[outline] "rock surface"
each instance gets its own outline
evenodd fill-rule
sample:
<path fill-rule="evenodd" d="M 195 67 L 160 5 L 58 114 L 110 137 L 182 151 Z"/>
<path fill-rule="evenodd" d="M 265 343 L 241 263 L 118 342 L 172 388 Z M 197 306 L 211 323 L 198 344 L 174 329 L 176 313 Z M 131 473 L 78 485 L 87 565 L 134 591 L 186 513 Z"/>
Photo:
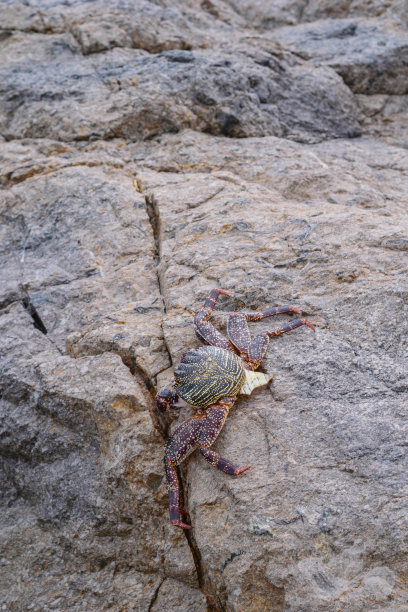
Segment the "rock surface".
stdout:
<path fill-rule="evenodd" d="M 115 1 L 6 0 L 3 4 L 0 37 L 0 197 L 0 344 L 1 480 L 2 486 L 0 608 L 5 610 L 270 611 L 408 611 L 407 418 L 408 179 L 407 84 L 408 15 L 403 3 L 371 0 L 268 2 L 189 0 L 180 3 Z M 261 369 L 274 375 L 271 384 L 236 403 L 214 448 L 233 462 L 254 467 L 238 478 L 228 478 L 194 454 L 180 471 L 193 530 L 186 534 L 169 526 L 163 463 L 164 437 L 191 413 L 187 408 L 162 417 L 155 412 L 154 393 L 171 382 L 173 368 L 186 350 L 199 344 L 193 332 L 192 315 L 215 285 L 234 295 L 220 300 L 212 320 L 224 332 L 228 312 L 293 302 L 316 326 L 316 335 L 305 327 L 272 341 Z M 253 334 L 276 328 L 285 318 L 250 324 Z"/>

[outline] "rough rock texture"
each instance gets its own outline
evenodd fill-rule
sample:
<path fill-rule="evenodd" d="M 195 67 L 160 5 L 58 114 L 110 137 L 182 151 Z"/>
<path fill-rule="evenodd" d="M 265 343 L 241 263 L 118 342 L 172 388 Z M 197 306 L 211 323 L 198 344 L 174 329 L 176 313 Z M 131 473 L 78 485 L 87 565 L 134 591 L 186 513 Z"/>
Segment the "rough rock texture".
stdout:
<path fill-rule="evenodd" d="M 365 94 L 406 94 L 408 90 L 408 44 L 405 26 L 391 19 L 383 20 L 359 18 L 361 19 L 328 19 L 288 28 L 281 28 L 277 33 L 277 38 L 304 59 L 312 60 L 319 65 L 328 65 L 338 72 L 350 89 L 356 93 Z"/>
<path fill-rule="evenodd" d="M 211 0 L 172 2 L 9 0 L 3 2 L 0 35 L 0 349 L 1 537 L 0 608 L 5 610 L 268 611 L 408 611 L 407 423 L 408 105 L 408 13 L 403 2 L 386 0 L 261 2 Z M 192 315 L 215 285 L 229 290 L 234 298 L 221 298 L 212 320 L 223 331 L 228 312 L 293 302 L 316 326 L 316 334 L 306 327 L 272 341 L 262 368 L 274 376 L 271 384 L 236 403 L 214 448 L 233 462 L 254 467 L 237 479 L 227 477 L 195 455 L 180 469 L 185 501 L 194 529 L 186 534 L 169 526 L 162 456 L 164 439 L 191 411 L 184 409 L 162 417 L 155 412 L 154 393 L 172 380 L 173 367 L 185 350 L 199 344 L 193 333 Z M 284 317 L 251 324 L 253 334 L 276 327 Z"/>

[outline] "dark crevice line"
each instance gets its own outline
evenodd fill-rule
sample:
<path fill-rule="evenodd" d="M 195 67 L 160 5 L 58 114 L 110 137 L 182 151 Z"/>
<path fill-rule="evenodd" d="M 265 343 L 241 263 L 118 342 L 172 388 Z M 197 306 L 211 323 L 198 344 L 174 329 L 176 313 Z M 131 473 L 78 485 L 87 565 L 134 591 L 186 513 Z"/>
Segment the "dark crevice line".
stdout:
<path fill-rule="evenodd" d="M 3 189 L 10 189 L 14 186 L 32 178 L 56 173 L 67 168 L 77 167 L 79 166 L 92 168 L 109 166 L 107 167 L 121 170 L 125 167 L 118 163 L 106 161 L 96 163 L 84 161 L 85 162 L 73 162 L 61 163 L 61 165 L 53 169 L 45 167 L 38 169 L 31 174 L 28 173 L 18 178 L 13 178 L 13 172 L 21 168 L 17 167 L 15 169 L 2 177 L 1 181 Z M 77 141 L 73 143 L 75 145 Z M 67 144 L 71 144 L 68 141 Z"/>
<path fill-rule="evenodd" d="M 71 279 L 57 280 L 37 286 L 30 283 L 30 288 L 32 292 L 42 291 L 51 287 L 57 287 L 70 284 L 78 281 L 86 279 L 99 274 L 99 269 L 92 269 L 79 276 Z M 24 298 L 21 298 L 21 291 L 19 291 L 5 296 L 2 300 L 0 297 L 0 310 L 5 309 L 9 306 L 16 303 L 23 303 L 24 307 L 27 308 L 23 302 L 26 298 L 26 292 L 24 292 L 25 296 Z M 28 303 L 32 304 L 30 299 L 27 295 Z"/>
<path fill-rule="evenodd" d="M 47 334 L 47 329 L 42 320 L 39 314 L 36 309 L 32 303 L 28 293 L 25 294 L 21 301 L 23 306 L 31 317 L 32 318 L 34 327 L 45 335 Z"/>
<path fill-rule="evenodd" d="M 37 310 L 33 304 L 29 295 L 27 291 L 20 285 L 20 290 L 22 297 L 14 301 L 16 302 L 20 302 L 32 319 L 33 323 L 33 326 L 46 336 L 48 341 L 50 342 L 54 349 L 58 351 L 62 356 L 65 353 L 60 349 L 55 340 L 54 340 L 48 335 L 48 331 Z M 13 304 L 13 301 L 9 302 Z"/>
<path fill-rule="evenodd" d="M 169 424 L 163 415 L 157 410 L 155 398 L 156 390 L 149 376 L 138 363 L 135 355 L 131 353 L 131 361 L 125 358 L 121 354 L 122 361 L 129 370 L 133 376 L 137 379 L 142 390 L 146 390 L 144 394 L 146 399 L 150 416 L 154 427 L 158 432 L 165 442 L 168 440 L 169 434 Z"/>
<path fill-rule="evenodd" d="M 208 612 L 224 612 L 224 607 L 216 594 L 216 590 L 212 584 L 203 566 L 201 553 L 194 535 L 194 530 L 182 530 L 185 536 L 192 556 L 196 571 L 199 588 L 206 599 Z M 161 280 L 159 267 L 161 260 L 161 237 L 160 216 L 156 199 L 152 193 L 145 193 L 146 211 L 152 228 L 155 252 L 155 260 L 157 275 L 158 286 L 162 298 L 164 313 L 167 312 L 165 299 Z M 188 509 L 188 504 L 186 480 L 186 475 L 183 467 L 178 467 L 177 470 L 180 487 L 180 496 L 182 505 Z M 154 417 L 150 411 L 154 426 L 158 429 L 155 423 L 158 417 L 158 412 L 154 401 Z M 172 358 L 163 332 L 164 343 L 172 366 L 173 366 Z M 167 440 L 169 435 L 168 424 L 164 432 L 159 430 L 165 440 Z M 142 183 L 138 179 L 137 184 L 138 191 L 143 193 Z"/>
<path fill-rule="evenodd" d="M 161 587 L 165 580 L 165 577 L 159 584 L 155 590 L 148 608 L 148 612 L 151 612 L 153 606 L 156 601 Z"/>
<path fill-rule="evenodd" d="M 153 194 L 149 193 L 145 195 L 146 210 L 152 229 L 155 248 L 155 260 L 157 279 L 160 294 L 162 298 L 164 313 L 166 314 L 167 310 L 165 298 L 161 279 L 159 267 L 161 260 L 161 230 L 160 217 L 156 199 L 155 199 Z M 163 328 L 163 339 L 166 350 L 167 351 L 171 366 L 173 366 L 173 359 L 167 343 Z M 140 181 L 137 184 L 141 192 L 143 191 Z"/>

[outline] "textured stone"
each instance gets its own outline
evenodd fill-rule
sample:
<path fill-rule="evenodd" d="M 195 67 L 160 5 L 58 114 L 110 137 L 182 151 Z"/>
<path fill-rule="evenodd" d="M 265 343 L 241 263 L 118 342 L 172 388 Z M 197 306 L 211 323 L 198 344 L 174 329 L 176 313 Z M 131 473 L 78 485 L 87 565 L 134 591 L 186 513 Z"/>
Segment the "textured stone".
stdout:
<path fill-rule="evenodd" d="M 65 0 L 4 1 L 0 37 L 1 104 L 0 109 L 0 456 L 1 500 L 0 607 L 9 610 L 215 610 L 351 611 L 403 611 L 407 605 L 406 473 L 408 164 L 406 124 L 406 6 L 398 0 L 263 2 L 195 0 L 149 2 Z M 231 291 L 232 298 L 221 297 L 211 320 L 223 332 L 229 312 L 293 302 L 316 326 L 316 334 L 306 327 L 272 340 L 262 367 L 273 382 L 236 402 L 213 449 L 239 465 L 253 466 L 238 478 L 227 477 L 195 454 L 180 469 L 185 505 L 194 528 L 185 534 L 169 525 L 162 439 L 192 412 L 187 408 L 157 415 L 154 392 L 172 383 L 173 371 L 184 351 L 200 345 L 193 331 L 193 314 L 215 285 Z M 249 324 L 252 335 L 272 329 L 289 317 Z"/>
<path fill-rule="evenodd" d="M 303 58 L 309 60 L 318 65 L 328 65 L 341 75 L 345 82 L 356 94 L 408 94 L 408 33 L 406 27 L 395 20 L 362 19 L 331 19 L 316 21 L 310 24 L 304 24 L 290 28 L 281 28 L 276 33 L 276 37 L 287 47 Z"/>
<path fill-rule="evenodd" d="M 229 5 L 246 21 L 249 27 L 255 27 L 261 30 L 267 30 L 279 28 L 283 25 L 294 25 L 300 22 L 311 22 L 325 18 L 346 18 L 350 16 L 361 17 L 359 16 L 369 17 L 386 15 L 407 26 L 408 21 L 408 12 L 405 0 L 338 0 L 334 2 L 330 0 L 291 0 L 287 1 L 279 0 L 272 2 L 265 0 L 258 0 L 254 2 L 247 0 L 227 0 Z"/>
<path fill-rule="evenodd" d="M 115 49 L 89 57 L 83 57 L 72 34 L 31 34 L 28 41 L 26 35 L 18 33 L 4 40 L 0 66 L 2 109 L 0 113 L 0 130 L 7 139 L 31 137 L 76 140 L 119 137 L 130 138 L 150 137 L 163 132 L 176 132 L 182 128 L 191 128 L 216 134 L 239 137 L 271 134 L 306 141 L 321 140 L 326 137 L 351 137 L 360 135 L 357 107 L 349 90 L 331 69 L 308 66 L 291 56 L 286 57 L 273 45 L 261 50 L 244 43 L 231 48 L 166 51 L 152 55 L 139 49 Z M 28 66 L 26 59 L 28 52 L 33 59 Z M 53 62 L 46 60 L 51 55 Z"/>
<path fill-rule="evenodd" d="M 175 363 L 185 349 L 195 345 L 191 317 L 181 314 L 196 309 L 212 286 L 221 285 L 237 298 L 220 303 L 223 312 L 238 308 L 261 308 L 290 301 L 302 309 L 318 328 L 315 337 L 306 328 L 272 342 L 263 368 L 275 377 L 269 389 L 260 390 L 235 405 L 214 448 L 235 463 L 255 466 L 239 479 L 230 479 L 193 455 L 188 468 L 190 510 L 198 544 L 213 581 L 225 595 L 226 610 L 246 609 L 325 610 L 335 600 L 351 609 L 360 609 L 367 592 L 380 607 L 392 600 L 404 603 L 400 583 L 393 577 L 403 558 L 405 521 L 403 496 L 388 498 L 388 491 L 404 488 L 406 420 L 400 404 L 407 391 L 405 300 L 406 294 L 403 228 L 408 226 L 404 207 L 407 161 L 405 152 L 372 142 L 353 144 L 346 141 L 309 146 L 291 144 L 275 139 L 249 139 L 239 145 L 190 133 L 171 137 L 150 149 L 152 165 L 168 172 L 140 172 L 142 185 L 154 195 L 161 233 L 161 284 L 167 307 L 164 332 Z M 250 325 L 252 333 L 276 327 L 277 321 Z M 169 174 L 163 150 L 178 173 Z M 397 564 L 378 561 L 393 556 L 397 549 Z M 368 555 L 373 555 L 374 564 L 364 568 Z M 213 319 L 224 329 L 220 311 Z M 399 519 L 389 521 L 392 506 Z M 382 586 L 376 590 L 377 573 Z M 144 149 L 144 164 L 150 161 Z"/>
<path fill-rule="evenodd" d="M 130 373 L 117 355 L 110 354 L 73 359 L 60 353 L 46 336 L 32 326 L 28 314 L 21 306 L 11 305 L 0 318 L 2 343 L 2 468 L 4 487 L 2 518 L 2 553 L 4 558 L 3 577 L 13 575 L 15 579 L 2 594 L 8 608 L 42 610 L 69 605 L 89 609 L 97 609 L 109 602 L 115 610 L 127 605 L 146 610 L 161 581 L 160 574 L 173 576 L 182 594 L 185 583 L 195 586 L 194 572 L 189 551 L 183 537 L 167 526 L 162 469 L 162 450 L 160 438 L 154 430 L 149 413 L 150 397 Z M 155 533 L 167 531 L 158 547 Z M 171 568 L 166 568 L 165 560 L 171 549 Z M 34 582 L 29 577 L 33 572 L 37 577 Z M 33 584 L 27 589 L 26 580 Z"/>

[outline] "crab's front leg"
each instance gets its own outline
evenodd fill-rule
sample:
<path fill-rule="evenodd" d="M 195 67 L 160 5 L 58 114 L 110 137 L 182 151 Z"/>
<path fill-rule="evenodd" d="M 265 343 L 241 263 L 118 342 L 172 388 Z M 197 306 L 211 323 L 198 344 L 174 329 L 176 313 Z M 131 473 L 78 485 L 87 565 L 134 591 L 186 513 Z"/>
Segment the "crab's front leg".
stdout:
<path fill-rule="evenodd" d="M 198 447 L 198 439 L 202 424 L 202 418 L 197 416 L 188 419 L 179 426 L 176 429 L 166 444 L 164 461 L 169 490 L 169 504 L 170 520 L 173 525 L 189 530 L 192 527 L 181 520 L 181 514 L 188 515 L 180 506 L 180 487 L 176 467 L 178 465 Z"/>

